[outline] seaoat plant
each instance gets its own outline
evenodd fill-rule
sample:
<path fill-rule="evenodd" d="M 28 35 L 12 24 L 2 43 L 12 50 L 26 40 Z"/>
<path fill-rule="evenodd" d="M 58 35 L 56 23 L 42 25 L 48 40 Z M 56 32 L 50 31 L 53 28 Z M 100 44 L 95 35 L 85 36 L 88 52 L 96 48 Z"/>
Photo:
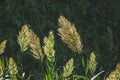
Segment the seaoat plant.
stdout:
<path fill-rule="evenodd" d="M 16 75 L 18 72 L 17 66 L 14 60 L 12 59 L 14 58 L 10 58 L 9 60 L 9 64 L 8 67 L 10 75 L 12 80 L 17 80 Z"/>
<path fill-rule="evenodd" d="M 89 69 L 91 74 L 93 75 L 96 69 L 97 64 L 96 59 L 96 57 L 93 51 L 90 56 L 89 65 Z"/>
<path fill-rule="evenodd" d="M 106 79 L 107 80 L 120 80 L 120 66 L 119 62 L 116 66 L 116 69 L 110 73 Z"/>
<path fill-rule="evenodd" d="M 19 46 L 20 44 L 21 52 L 27 51 L 26 50 L 28 49 L 29 37 L 29 29 L 27 25 L 23 25 L 22 29 L 21 30 L 20 32 L 19 30 L 19 34 L 17 39 L 18 41 Z"/>
<path fill-rule="evenodd" d="M 18 72 L 17 66 L 14 60 L 12 59 L 14 58 L 10 58 L 9 61 L 9 65 L 8 66 L 10 73 L 10 75 L 16 75 Z"/>
<path fill-rule="evenodd" d="M 44 38 L 44 44 L 43 48 L 44 50 L 44 54 L 45 54 L 47 58 L 46 65 L 46 71 L 47 69 L 45 80 L 56 80 L 57 74 L 57 72 L 55 70 L 55 56 L 54 43 L 54 36 L 52 31 L 50 31 L 49 34 L 49 36 Z"/>
<path fill-rule="evenodd" d="M 22 29 L 19 32 L 17 40 L 19 45 L 20 45 L 21 51 L 22 53 L 26 51 L 29 47 L 32 54 L 34 58 L 41 60 L 43 65 L 42 67 L 45 71 L 46 74 L 45 75 L 44 80 L 71 80 L 73 76 L 73 80 L 81 79 L 86 80 L 96 80 L 94 79 L 100 75 L 100 74 L 104 72 L 105 71 L 102 71 L 95 75 L 96 68 L 97 66 L 96 57 L 93 51 L 90 56 L 90 57 L 89 61 L 87 58 L 87 62 L 85 62 L 86 60 L 84 56 L 80 57 L 82 58 L 82 68 L 84 68 L 83 73 L 84 71 L 83 76 L 81 75 L 74 75 L 73 72 L 75 66 L 74 64 L 74 60 L 73 58 L 69 59 L 67 63 L 63 66 L 63 73 L 60 75 L 59 76 L 56 70 L 55 53 L 54 45 L 55 45 L 54 39 L 54 35 L 52 31 L 49 32 L 49 36 L 44 38 L 44 42 L 43 40 L 44 45 L 41 48 L 40 40 L 38 36 L 30 29 L 29 29 L 27 25 L 23 25 Z M 59 34 L 58 34 L 61 38 L 68 46 L 73 52 L 81 53 L 83 46 L 80 36 L 77 31 L 74 24 L 71 24 L 64 16 L 60 16 L 58 20 L 60 28 L 59 26 L 58 30 Z M 1 60 L 0 58 L 0 80 L 6 80 L 6 76 L 8 78 L 10 78 L 10 80 L 17 80 L 17 78 L 26 80 L 24 77 L 25 77 L 24 72 L 22 76 L 21 77 L 18 73 L 18 68 L 13 58 L 10 58 L 8 62 L 8 58 L 2 58 L 4 57 L 3 55 Z M 115 70 L 111 72 L 105 80 L 120 80 L 120 64 L 118 63 Z M 0 44 L 0 54 L 4 53 L 5 48 L 6 46 L 7 40 L 6 40 L 1 43 Z M 31 80 L 30 79 L 30 76 L 29 76 L 27 80 Z M 80 55 L 82 54 L 78 54 L 76 55 Z M 44 62 L 43 59 L 43 57 L 44 58 Z M 90 70 L 90 75 L 89 73 Z M 47 56 L 45 57 L 43 56 Z M 22 58 L 21 60 L 23 60 Z M 88 77 L 89 76 L 91 77 Z"/>
<path fill-rule="evenodd" d="M 52 62 L 54 62 L 55 58 L 55 54 L 54 45 L 54 36 L 52 31 L 50 31 L 49 34 L 49 36 L 44 38 L 44 43 L 43 50 L 44 48 L 44 53 L 49 61 Z"/>
<path fill-rule="evenodd" d="M 42 48 L 41 48 L 39 36 L 38 38 L 37 35 L 31 30 L 30 29 L 29 36 L 30 40 L 29 41 L 30 51 L 34 54 L 32 54 L 36 59 L 40 59 L 42 61 L 44 57 L 43 53 L 42 52 Z"/>
<path fill-rule="evenodd" d="M 59 35 L 63 41 L 67 44 L 70 49 L 72 49 L 72 51 L 77 52 L 79 52 L 80 53 L 82 49 L 83 45 L 82 45 L 80 37 L 75 27 L 75 25 L 71 24 L 64 16 L 60 16 L 58 20 L 59 24 L 60 27 L 58 29 Z"/>
<path fill-rule="evenodd" d="M 7 40 L 5 40 L 1 43 L 0 44 L 0 53 L 1 55 L 4 51 L 6 46 Z"/>
<path fill-rule="evenodd" d="M 63 78 L 67 78 L 68 77 L 72 74 L 74 67 L 74 59 L 72 58 L 69 60 L 68 61 L 64 67 L 63 70 L 63 75 L 62 73 Z"/>

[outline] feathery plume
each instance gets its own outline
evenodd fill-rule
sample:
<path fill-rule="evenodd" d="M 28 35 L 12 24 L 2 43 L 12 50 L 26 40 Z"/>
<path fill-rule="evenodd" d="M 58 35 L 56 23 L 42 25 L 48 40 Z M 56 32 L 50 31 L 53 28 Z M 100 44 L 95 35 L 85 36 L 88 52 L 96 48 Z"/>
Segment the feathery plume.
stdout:
<path fill-rule="evenodd" d="M 90 56 L 89 65 L 89 69 L 91 74 L 95 74 L 94 73 L 96 69 L 97 64 L 96 59 L 96 57 L 93 51 Z"/>
<path fill-rule="evenodd" d="M 19 30 L 19 34 L 17 40 L 18 38 L 18 44 L 20 45 L 21 51 L 22 52 L 26 51 L 28 48 L 29 36 L 29 29 L 27 25 L 23 25 L 22 29 L 21 30 L 20 32 Z"/>
<path fill-rule="evenodd" d="M 1 55 L 4 51 L 6 46 L 7 40 L 5 40 L 1 43 L 0 44 L 0 53 Z"/>
<path fill-rule="evenodd" d="M 116 66 L 116 69 L 110 73 L 106 79 L 107 80 L 120 80 L 120 66 L 119 62 Z"/>
<path fill-rule="evenodd" d="M 42 52 L 42 49 L 40 44 L 40 40 L 35 33 L 31 30 L 30 31 L 29 37 L 30 39 L 29 44 L 31 52 L 34 54 L 32 54 L 36 59 L 40 59 L 42 61 L 44 56 Z"/>
<path fill-rule="evenodd" d="M 72 58 L 69 60 L 68 61 L 64 67 L 63 70 L 63 74 L 61 75 L 65 78 L 69 77 L 71 75 L 74 68 L 74 59 Z"/>
<path fill-rule="evenodd" d="M 71 24 L 64 16 L 60 16 L 58 20 L 59 24 L 60 27 L 58 29 L 59 35 L 63 41 L 67 44 L 70 49 L 72 49 L 72 51 L 77 52 L 81 52 L 83 45 L 82 45 L 80 37 L 77 31 L 76 30 L 75 25 Z"/>
<path fill-rule="evenodd" d="M 55 54 L 54 45 L 54 35 L 52 31 L 50 31 L 49 34 L 49 36 L 44 38 L 44 47 L 43 45 L 44 52 L 47 58 L 50 62 L 54 62 L 55 58 Z"/>
<path fill-rule="evenodd" d="M 9 70 L 11 75 L 16 75 L 18 71 L 17 66 L 14 61 L 13 58 L 10 58 L 9 61 L 9 66 L 8 64 Z"/>

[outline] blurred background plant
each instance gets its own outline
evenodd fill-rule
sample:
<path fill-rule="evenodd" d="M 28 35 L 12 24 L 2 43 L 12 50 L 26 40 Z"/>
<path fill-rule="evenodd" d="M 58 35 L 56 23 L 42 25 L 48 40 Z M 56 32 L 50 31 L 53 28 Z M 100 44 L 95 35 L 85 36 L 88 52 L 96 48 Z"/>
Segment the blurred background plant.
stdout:
<path fill-rule="evenodd" d="M 57 20 L 59 16 L 60 15 L 64 15 L 68 20 L 76 25 L 76 28 L 81 38 L 84 45 L 84 47 L 81 55 L 87 54 L 84 56 L 88 58 L 91 52 L 94 51 L 96 56 L 98 69 L 96 69 L 98 72 L 105 69 L 105 73 L 109 73 L 120 60 L 119 58 L 120 56 L 119 51 L 120 53 L 120 38 L 119 40 L 120 34 L 120 26 L 119 28 L 120 22 L 120 1 L 118 0 L 108 0 L 104 1 L 100 0 L 94 1 L 96 0 L 43 0 L 22 0 L 18 1 L 12 0 L 0 0 L 0 41 L 2 41 L 6 38 L 8 40 L 6 50 L 2 55 L 12 57 L 14 58 L 16 62 L 19 62 L 21 59 L 20 57 L 21 53 L 17 44 L 16 46 L 17 40 L 17 36 L 18 32 L 23 24 L 29 24 L 29 26 L 36 34 L 39 37 L 43 40 L 44 36 L 46 36 L 50 30 L 51 30 L 56 33 L 58 27 Z M 59 65 L 63 65 L 67 62 L 65 61 L 69 59 L 72 57 L 76 58 L 77 57 L 82 57 L 80 56 L 74 56 L 74 55 L 74 51 L 73 53 L 67 46 L 66 48 L 66 44 L 63 44 L 62 41 L 59 36 L 55 34 L 55 46 L 56 54 L 55 56 L 57 60 L 56 67 L 59 67 Z M 41 65 L 39 61 L 35 59 L 30 55 L 22 54 L 24 55 L 23 59 L 22 57 L 24 70 L 26 73 L 26 75 L 30 74 L 31 72 L 35 74 L 30 78 L 33 79 L 38 78 L 43 76 L 42 73 L 38 73 L 41 71 Z M 81 74 L 82 74 L 80 70 L 84 70 L 78 67 L 78 66 L 82 65 L 82 61 L 80 64 L 79 60 L 80 61 L 79 59 L 73 62 L 77 65 L 74 69 L 76 73 Z M 105 74 L 100 75 L 102 76 L 96 78 L 101 80 Z M 29 54 L 29 51 L 24 52 Z M 41 44 L 44 44 L 43 43 L 41 40 Z"/>

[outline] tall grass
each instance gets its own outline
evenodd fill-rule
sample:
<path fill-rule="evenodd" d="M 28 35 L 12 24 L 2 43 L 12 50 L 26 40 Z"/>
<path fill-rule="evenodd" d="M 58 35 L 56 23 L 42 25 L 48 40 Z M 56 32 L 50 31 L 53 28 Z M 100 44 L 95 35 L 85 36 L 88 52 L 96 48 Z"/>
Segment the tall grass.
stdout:
<path fill-rule="evenodd" d="M 97 80 L 96 78 L 105 71 L 96 72 L 97 66 L 98 62 L 97 64 L 96 58 L 97 58 L 94 52 L 91 52 L 91 53 L 88 59 L 85 60 L 86 57 L 85 57 L 81 55 L 82 53 L 83 45 L 80 36 L 77 31 L 74 24 L 73 24 L 69 21 L 63 16 L 60 16 L 58 19 L 59 28 L 58 29 L 58 34 L 61 38 L 62 41 L 75 53 L 76 53 L 81 56 L 80 62 L 82 62 L 82 65 L 78 66 L 83 68 L 84 72 L 80 72 L 83 74 L 76 74 L 76 71 L 75 73 L 74 69 L 76 66 L 74 63 L 75 60 L 72 56 L 64 65 L 60 70 L 61 70 L 61 73 L 59 73 L 57 68 L 56 67 L 57 60 L 56 59 L 55 55 L 56 55 L 54 46 L 55 44 L 54 35 L 53 31 L 50 31 L 48 35 L 48 37 L 44 37 L 43 44 L 42 46 L 41 43 L 40 38 L 27 26 L 29 25 L 23 25 L 22 29 L 19 32 L 17 39 L 18 39 L 18 43 L 20 47 L 21 54 L 25 53 L 26 51 L 30 51 L 29 53 L 42 64 L 41 67 L 44 71 L 43 75 L 44 77 L 36 80 L 71 80 L 71 79 L 75 80 L 79 79 L 86 80 Z M 6 58 L 3 56 L 1 55 L 4 53 L 7 41 L 5 39 L 0 45 L 0 54 L 2 57 L 0 60 L 0 79 L 3 80 L 7 78 L 8 78 L 11 80 L 30 80 L 30 75 L 27 79 L 25 76 L 26 76 L 24 70 L 22 75 L 21 76 L 20 71 L 21 69 L 18 68 L 21 67 L 17 65 L 13 58 Z M 104 77 L 104 80 L 119 80 L 120 78 L 120 64 L 118 63 L 115 70 L 110 73 L 107 77 Z M 19 56 L 21 57 L 25 56 L 23 55 Z M 22 62 L 21 63 L 22 65 Z"/>

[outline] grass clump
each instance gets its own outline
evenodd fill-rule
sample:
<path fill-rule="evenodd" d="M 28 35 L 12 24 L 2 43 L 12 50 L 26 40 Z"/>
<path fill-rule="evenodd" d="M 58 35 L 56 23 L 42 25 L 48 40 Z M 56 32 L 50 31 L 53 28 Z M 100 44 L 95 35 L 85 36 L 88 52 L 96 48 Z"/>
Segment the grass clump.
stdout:
<path fill-rule="evenodd" d="M 26 25 L 23 25 L 23 26 L 20 32 L 19 30 L 18 38 L 17 38 L 21 53 L 24 53 L 28 51 L 32 54 L 32 58 L 33 57 L 39 61 L 41 65 L 40 65 L 44 72 L 43 73 L 43 78 L 39 79 L 37 80 L 41 80 L 41 79 L 46 80 L 71 80 L 71 79 L 75 80 L 79 79 L 86 80 L 96 80 L 98 76 L 104 72 L 105 71 L 101 71 L 99 72 L 95 69 L 97 69 L 97 64 L 98 64 L 96 60 L 96 55 L 92 52 L 89 59 L 88 58 L 83 56 L 82 53 L 83 45 L 80 36 L 77 31 L 74 25 L 67 20 L 64 16 L 60 16 L 58 19 L 59 26 L 58 31 L 59 32 L 58 34 L 61 38 L 61 40 L 75 53 L 79 53 L 74 55 L 82 56 L 81 57 L 81 59 L 82 65 L 79 65 L 80 68 L 83 69 L 83 72 L 80 72 L 83 74 L 77 74 L 74 70 L 76 66 L 74 57 L 70 58 L 67 63 L 63 66 L 62 67 L 61 71 L 64 71 L 61 73 L 58 72 L 59 66 L 57 69 L 56 65 L 57 61 L 55 55 L 56 55 L 54 47 L 55 47 L 55 39 L 53 31 L 50 31 L 48 36 L 43 38 L 43 47 L 40 42 L 40 38 Z M 31 80 L 31 78 L 29 74 L 28 77 L 25 75 L 24 74 L 24 69 L 21 75 L 20 73 L 21 69 L 17 68 L 20 66 L 18 65 L 17 65 L 13 58 L 9 57 L 5 58 L 4 57 L 3 55 L 1 60 L 0 58 L 0 80 L 2 80 L 6 79 L 6 77 L 10 79 L 11 80 Z M 106 78 L 105 80 L 119 80 L 120 78 L 120 64 L 117 64 L 116 69 L 109 74 Z M 4 53 L 7 41 L 7 39 L 0 44 L 0 54 L 1 56 L 3 52 Z M 24 57 L 24 55 L 23 55 L 19 57 Z M 20 63 L 22 64 L 21 60 Z M 32 72 L 31 73 L 32 75 Z"/>

